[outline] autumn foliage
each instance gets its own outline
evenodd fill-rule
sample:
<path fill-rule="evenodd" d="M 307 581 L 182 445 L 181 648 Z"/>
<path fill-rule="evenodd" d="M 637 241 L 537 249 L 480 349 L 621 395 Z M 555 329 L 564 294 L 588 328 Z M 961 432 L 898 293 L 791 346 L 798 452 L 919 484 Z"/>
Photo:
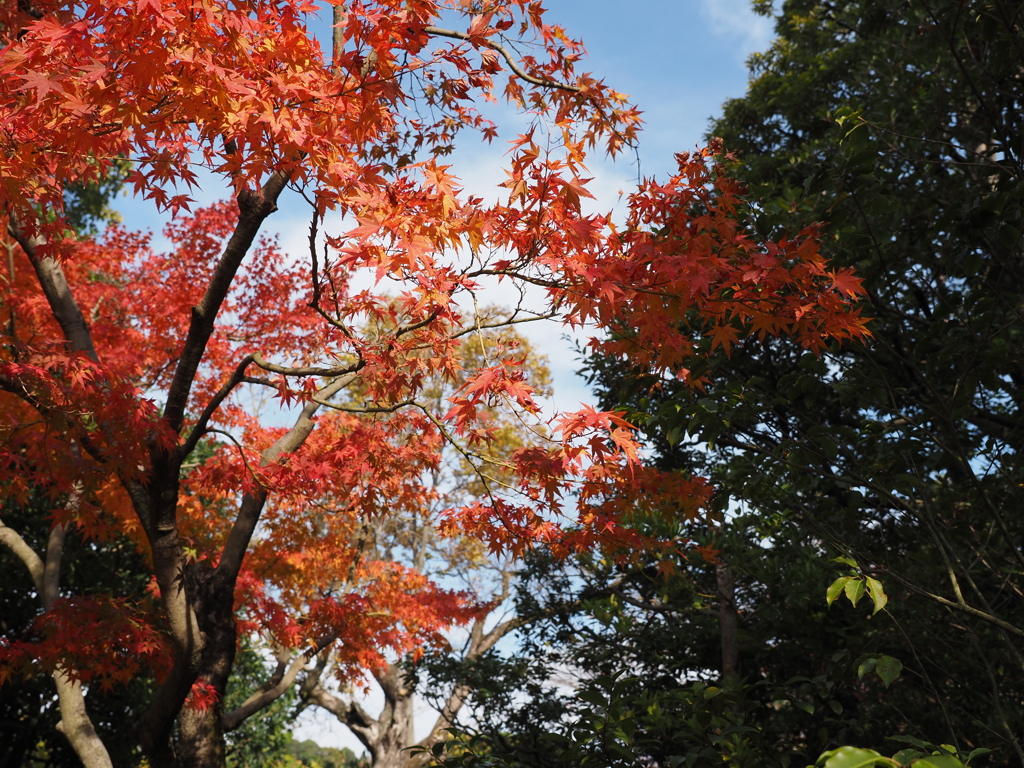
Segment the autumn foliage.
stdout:
<path fill-rule="evenodd" d="M 849 303 L 859 293 L 856 279 L 821 262 L 812 230 L 780 243 L 762 243 L 743 227 L 741 191 L 714 163 L 721 147 L 679 158 L 679 173 L 663 185 L 649 180 L 631 196 L 625 222 L 585 211 L 587 150 L 617 151 L 636 140 L 639 114 L 606 85 L 574 70 L 583 49 L 528 0 L 380 0 L 319 6 L 303 1 L 118 0 L 75 4 L 4 2 L 0 14 L 0 198 L 11 258 L 0 297 L 0 475 L 7 505 L 44 491 L 55 531 L 73 528 L 93 537 L 127 536 L 150 559 L 153 592 L 134 601 L 59 595 L 59 542 L 36 554 L 6 525 L 2 540 L 32 572 L 45 609 L 32 636 L 0 647 L 0 681 L 45 671 L 73 697 L 78 679 L 112 685 L 146 665 L 159 687 L 137 730 L 151 765 L 217 765 L 223 762 L 221 705 L 240 632 L 304 658 L 330 651 L 346 679 L 424 644 L 443 642 L 444 629 L 477 615 L 481 607 L 399 563 L 364 557 L 366 524 L 384 518 L 417 515 L 450 536 L 478 538 L 496 553 L 521 554 L 527 547 L 666 546 L 630 529 L 635 510 L 697 518 L 710 490 L 700 481 L 643 467 L 631 426 L 613 412 L 543 413 L 514 343 L 502 344 L 503 328 L 542 318 L 594 329 L 594 346 L 668 375 L 685 376 L 690 360 L 766 335 L 790 334 L 810 349 L 863 334 L 863 323 Z M 78 238 L 62 215 L 65 188 L 104 178 L 123 158 L 130 162 L 129 188 L 175 214 L 160 248 L 136 228 L 112 225 L 98 238 Z M 456 170 L 440 162 L 461 132 L 494 139 L 498 130 L 475 105 L 501 98 L 520 108 L 529 126 L 511 145 L 500 203 L 462 192 Z M 288 254 L 260 230 L 288 189 L 309 203 L 310 248 Z M 447 451 L 456 451 L 478 476 L 479 497 L 432 515 L 444 492 L 425 481 Z M 497 280 L 541 289 L 538 301 L 485 317 L 473 310 L 484 283 Z M 511 453 L 496 450 L 494 411 L 516 412 L 537 439 Z M 222 179 L 235 200 L 194 210 L 188 194 L 199 166 Z M 459 349 L 484 335 L 502 351 L 485 366 L 464 371 Z M 262 417 L 253 403 L 268 396 L 292 408 L 289 425 Z M 86 765 L 104 765 L 101 745 L 87 737 L 75 746 Z M 439 379 L 457 388 L 439 409 L 423 393 Z M 307 27 L 316 16 L 333 22 L 331 51 Z M 341 229 L 322 233 L 328 213 Z M 68 623 L 84 628 L 67 643 Z"/>

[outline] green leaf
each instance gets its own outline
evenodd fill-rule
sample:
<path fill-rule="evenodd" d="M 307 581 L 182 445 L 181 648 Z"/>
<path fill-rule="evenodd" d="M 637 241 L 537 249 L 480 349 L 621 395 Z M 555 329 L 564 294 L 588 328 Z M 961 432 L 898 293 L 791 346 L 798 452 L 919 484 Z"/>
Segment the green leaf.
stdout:
<path fill-rule="evenodd" d="M 993 750 L 986 748 L 978 748 L 971 751 L 967 757 L 967 762 L 969 762 L 976 756 L 991 753 Z"/>
<path fill-rule="evenodd" d="M 857 674 L 859 679 L 863 679 L 868 674 L 875 670 L 877 663 L 877 658 L 868 658 L 859 665 Z"/>
<path fill-rule="evenodd" d="M 855 608 L 861 598 L 865 593 L 865 586 L 863 581 L 859 579 L 852 579 L 845 584 L 845 593 Z"/>
<path fill-rule="evenodd" d="M 582 700 L 595 706 L 602 707 L 607 706 L 607 701 L 599 692 L 591 690 L 585 690 L 577 693 L 577 697 Z"/>
<path fill-rule="evenodd" d="M 964 764 L 958 759 L 950 755 L 931 755 L 915 761 L 911 765 L 915 768 L 965 768 Z"/>
<path fill-rule="evenodd" d="M 875 667 L 875 671 L 882 680 L 887 689 L 890 684 L 898 678 L 903 668 L 902 664 L 899 660 L 887 655 L 883 655 L 878 659 Z"/>
<path fill-rule="evenodd" d="M 823 768 L 867 768 L 888 762 L 876 751 L 845 746 L 823 754 L 821 758 L 826 758 Z"/>
<path fill-rule="evenodd" d="M 838 715 L 842 714 L 843 708 L 842 704 L 833 699 L 829 701 L 829 705 L 833 712 Z"/>
<path fill-rule="evenodd" d="M 709 700 L 721 694 L 721 690 L 714 686 L 709 686 L 703 693 L 703 697 L 705 700 Z"/>
<path fill-rule="evenodd" d="M 545 740 L 557 742 L 563 744 L 571 744 L 573 740 L 561 734 L 553 732 L 546 732 L 541 734 L 541 738 Z"/>
<path fill-rule="evenodd" d="M 888 601 L 888 598 L 883 589 L 882 584 L 878 581 L 870 577 L 865 578 L 868 593 L 872 600 L 874 605 L 873 615 L 877 613 L 884 608 Z"/>
<path fill-rule="evenodd" d="M 909 766 L 914 760 L 924 756 L 924 753 L 916 749 L 909 748 L 898 751 L 893 757 L 901 766 Z"/>
<path fill-rule="evenodd" d="M 890 740 L 910 744 L 920 749 L 933 749 L 934 745 L 914 737 L 902 735 L 895 736 L 886 737 Z"/>
<path fill-rule="evenodd" d="M 827 590 L 826 597 L 829 608 L 839 595 L 848 581 L 849 582 L 854 577 L 845 576 L 838 578 Z"/>
<path fill-rule="evenodd" d="M 636 757 L 635 753 L 630 749 L 615 742 L 611 742 L 607 744 L 608 748 L 617 753 L 629 761 L 634 761 Z"/>
<path fill-rule="evenodd" d="M 795 706 L 796 706 L 809 714 L 814 714 L 815 708 L 812 704 L 805 702 L 794 702 Z"/>
<path fill-rule="evenodd" d="M 855 569 L 858 569 L 858 566 L 855 560 L 844 556 L 832 558 L 832 562 L 836 562 L 840 563 L 845 564 Z"/>

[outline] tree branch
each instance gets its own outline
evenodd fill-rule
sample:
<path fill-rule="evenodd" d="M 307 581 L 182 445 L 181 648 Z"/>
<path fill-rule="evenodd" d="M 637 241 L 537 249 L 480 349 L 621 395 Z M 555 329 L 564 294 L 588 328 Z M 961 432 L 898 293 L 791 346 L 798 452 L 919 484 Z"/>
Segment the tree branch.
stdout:
<path fill-rule="evenodd" d="M 193 308 L 189 330 L 168 392 L 165 416 L 170 427 L 176 432 L 180 432 L 191 387 L 214 327 L 214 323 L 239 268 L 255 239 L 263 222 L 276 208 L 276 203 L 289 178 L 284 172 L 279 171 L 272 175 L 258 192 L 244 192 L 238 195 L 239 220 L 213 272 L 202 300 Z"/>
<path fill-rule="evenodd" d="M 73 750 L 86 768 L 113 768 L 111 760 L 91 721 L 86 708 L 81 683 L 72 679 L 62 667 L 51 673 L 56 688 L 61 719 L 56 727 L 68 740 Z M 0 542 L 15 554 L 27 568 L 32 578 L 44 610 L 49 610 L 59 595 L 60 566 L 68 525 L 54 525 L 50 530 L 45 561 L 30 547 L 21 535 L 0 521 Z M 68 503 L 77 506 L 79 498 L 78 492 L 74 492 Z"/>
<path fill-rule="evenodd" d="M 379 725 L 376 719 L 371 716 L 356 702 L 348 702 L 330 693 L 318 683 L 308 691 L 307 698 L 310 702 L 334 715 L 337 719 L 352 731 L 364 746 L 372 752 L 376 751 L 377 736 Z"/>
<path fill-rule="evenodd" d="M 1024 639 L 1024 630 L 991 614 L 973 607 L 964 602 L 953 601 L 924 589 L 903 578 L 894 572 L 881 568 L 876 568 L 877 571 L 891 577 L 908 589 L 951 609 L 976 617 L 1002 629 L 1017 638 Z"/>
<path fill-rule="evenodd" d="M 305 367 L 286 367 L 267 362 L 261 353 L 257 352 L 250 356 L 253 363 L 265 370 L 287 376 L 311 376 L 327 378 L 342 376 L 356 372 L 362 368 L 364 364 L 361 360 L 353 365 L 341 366 L 333 368 Z"/>
<path fill-rule="evenodd" d="M 446 738 L 446 730 L 454 724 L 456 716 L 464 705 L 471 691 L 471 686 L 464 684 L 457 684 L 447 698 L 430 733 L 415 745 L 425 751 L 415 753 L 409 760 L 407 768 L 422 768 L 434 759 L 431 748 Z M 528 623 L 531 619 L 517 617 L 500 623 L 485 634 L 483 631 L 484 619 L 475 620 L 470 631 L 470 643 L 464 657 L 464 661 L 472 661 L 478 659 L 494 647 L 500 639 L 516 629 Z"/>
<path fill-rule="evenodd" d="M 239 727 L 247 718 L 271 704 L 290 688 L 299 674 L 311 658 L 322 651 L 338 637 L 335 632 L 317 641 L 315 646 L 298 655 L 282 674 L 276 674 L 248 698 L 239 707 L 223 716 L 223 727 L 225 732 L 229 732 Z"/>
<path fill-rule="evenodd" d="M 465 41 L 476 42 L 497 52 L 504 58 L 515 75 L 524 80 L 534 85 L 576 93 L 582 92 L 579 87 L 531 76 L 522 69 L 508 50 L 503 46 L 488 39 L 479 37 L 471 39 L 468 34 L 432 26 L 424 27 L 424 32 L 430 35 L 451 38 Z"/>
<path fill-rule="evenodd" d="M 233 584 L 239 570 L 253 532 L 267 498 L 266 490 L 252 494 L 246 494 L 243 498 L 240 509 L 226 543 L 216 570 L 219 579 L 228 579 Z M 292 428 L 263 453 L 262 467 L 274 461 L 282 454 L 294 452 L 300 448 L 314 428 L 313 417 L 321 406 L 314 401 L 305 405 Z M 336 379 L 317 393 L 319 397 L 326 399 L 338 392 L 353 381 L 357 374 L 353 372 Z"/>
<path fill-rule="evenodd" d="M 45 567 L 43 559 L 27 544 L 22 536 L 13 529 L 7 526 L 0 519 L 0 543 L 7 547 L 25 565 L 29 572 L 38 594 L 42 596 L 44 592 L 44 579 Z"/>
<path fill-rule="evenodd" d="M 81 683 L 73 680 L 58 668 L 53 674 L 58 696 L 61 719 L 55 728 L 66 737 L 85 768 L 113 768 L 113 764 L 105 747 L 97 734 L 86 709 Z"/>
<path fill-rule="evenodd" d="M 13 215 L 9 216 L 8 233 L 21 245 L 34 269 L 39 283 L 50 307 L 54 318 L 61 328 L 72 351 L 85 353 L 94 363 L 99 361 L 84 315 L 75 300 L 61 266 L 57 260 L 49 256 L 38 258 L 38 248 L 47 243 L 41 235 L 28 236 Z"/>
<path fill-rule="evenodd" d="M 210 419 L 222 403 L 231 393 L 237 385 L 245 380 L 245 370 L 253 361 L 253 355 L 247 355 L 242 359 L 229 379 L 218 391 L 206 406 L 186 440 L 179 449 L 179 455 L 183 459 L 189 455 L 195 448 L 205 431 Z"/>

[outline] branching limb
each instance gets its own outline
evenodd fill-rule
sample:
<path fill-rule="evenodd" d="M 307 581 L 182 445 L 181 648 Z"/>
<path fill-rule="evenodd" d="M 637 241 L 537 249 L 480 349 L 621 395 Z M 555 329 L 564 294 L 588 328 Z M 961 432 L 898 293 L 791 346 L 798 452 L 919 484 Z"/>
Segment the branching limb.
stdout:
<path fill-rule="evenodd" d="M 394 336 L 396 339 L 407 333 L 409 333 L 419 329 L 425 327 L 431 323 L 438 317 L 440 310 L 435 310 L 424 319 L 418 322 L 401 326 L 394 332 Z"/>
<path fill-rule="evenodd" d="M 550 312 L 542 314 L 534 315 L 524 318 L 517 318 L 513 317 L 506 320 L 502 320 L 489 323 L 480 323 L 464 329 L 450 335 L 448 339 L 455 339 L 479 331 L 497 328 L 506 328 L 515 325 L 557 318 L 560 314 L 557 312 Z"/>
<path fill-rule="evenodd" d="M 430 750 L 436 744 L 447 738 L 447 730 L 453 726 L 457 715 L 464 705 L 472 691 L 471 685 L 457 684 L 448 696 L 430 733 L 415 745 L 423 750 L 410 758 L 407 768 L 422 768 L 434 759 Z M 530 622 L 532 618 L 524 617 L 516 617 L 499 623 L 488 632 L 483 631 L 484 619 L 476 619 L 471 627 L 469 644 L 464 656 L 464 661 L 473 661 L 481 657 L 495 646 L 498 641 L 516 629 Z"/>
<path fill-rule="evenodd" d="M 256 493 L 245 494 L 240 509 L 226 543 L 216 570 L 219 578 L 229 580 L 233 591 L 233 585 L 254 530 L 267 498 L 267 492 L 263 490 Z M 322 405 L 315 402 L 306 404 L 298 416 L 293 427 L 264 452 L 261 464 L 265 466 L 283 454 L 294 452 L 302 446 L 315 426 L 313 417 Z M 351 383 L 357 377 L 355 372 L 336 379 L 317 393 L 320 398 L 327 399 Z"/>
<path fill-rule="evenodd" d="M 308 367 L 294 367 L 280 366 L 266 361 L 258 351 L 251 356 L 253 363 L 265 370 L 287 376 L 309 376 L 331 378 L 355 373 L 363 367 L 364 363 L 360 361 L 354 364 L 330 368 Z"/>
<path fill-rule="evenodd" d="M 497 52 L 503 57 L 515 75 L 531 84 L 547 88 L 562 90 L 574 93 L 580 93 L 581 89 L 575 86 L 535 77 L 528 74 L 521 68 L 512 55 L 505 47 L 488 39 L 475 38 L 471 39 L 469 35 L 461 32 L 430 26 L 424 27 L 424 32 L 430 35 L 467 41 L 476 42 Z"/>
<path fill-rule="evenodd" d="M 340 412 L 364 414 L 372 414 L 393 413 L 401 408 L 416 404 L 414 400 L 406 400 L 387 406 L 343 406 L 330 402 L 319 396 L 315 395 L 312 398 L 313 402 Z"/>
<path fill-rule="evenodd" d="M 66 737 L 85 768 L 112 768 L 112 762 L 88 715 L 81 683 L 72 679 L 63 668 L 58 668 L 52 675 L 57 692 L 61 719 L 56 728 Z M 49 534 L 45 559 L 39 556 L 27 543 L 21 535 L 0 521 L 0 542 L 21 560 L 28 570 L 32 578 L 44 610 L 49 610 L 59 595 L 60 566 L 68 524 L 54 525 Z M 69 505 L 77 506 L 81 497 L 76 489 L 69 500 Z"/>
<path fill-rule="evenodd" d="M 222 716 L 224 731 L 229 732 L 239 727 L 247 718 L 268 706 L 282 695 L 292 686 L 299 674 L 312 658 L 328 647 L 337 637 L 337 631 L 317 641 L 316 645 L 295 657 L 287 667 L 281 665 L 272 677 L 249 697 L 236 709 Z"/>
<path fill-rule="evenodd" d="M 202 300 L 193 309 L 188 333 L 168 392 L 165 416 L 170 427 L 176 432 L 181 430 L 188 398 L 194 379 L 214 328 L 214 323 L 242 261 L 249 251 L 263 222 L 276 208 L 276 203 L 288 180 L 287 174 L 279 171 L 272 175 L 258 192 L 242 192 L 238 197 L 240 213 L 237 225 L 214 269 Z"/>
<path fill-rule="evenodd" d="M 330 693 L 318 681 L 304 695 L 306 701 L 331 713 L 353 733 L 367 749 L 375 751 L 379 729 L 379 723 L 356 702 L 347 701 Z"/>
<path fill-rule="evenodd" d="M 1019 639 L 1024 640 L 1024 630 L 996 616 L 973 607 L 965 602 L 953 601 L 924 589 L 895 573 L 878 567 L 878 571 L 895 580 L 908 589 L 920 595 L 931 599 L 939 604 L 990 623 Z"/>
<path fill-rule="evenodd" d="M 179 447 L 179 454 L 182 460 L 193 451 L 204 433 L 212 416 L 237 385 L 246 380 L 245 373 L 246 368 L 254 361 L 254 355 L 247 355 L 242 359 L 229 379 L 212 398 L 200 416 L 185 442 Z"/>
<path fill-rule="evenodd" d="M 81 683 L 70 679 L 63 671 L 59 670 L 53 674 L 58 696 L 61 718 L 56 727 L 68 740 L 85 768 L 113 768 L 113 764 L 106 749 L 96 731 L 87 712 Z"/>

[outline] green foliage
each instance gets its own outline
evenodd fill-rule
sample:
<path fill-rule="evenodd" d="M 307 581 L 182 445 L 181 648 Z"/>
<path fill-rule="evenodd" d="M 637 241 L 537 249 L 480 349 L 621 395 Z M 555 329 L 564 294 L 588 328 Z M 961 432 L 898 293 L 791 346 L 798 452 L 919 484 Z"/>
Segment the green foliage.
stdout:
<path fill-rule="evenodd" d="M 292 738 L 290 732 L 296 693 L 290 689 L 265 708 L 246 719 L 237 729 L 226 734 L 228 768 L 263 768 L 267 766 L 283 765 L 282 761 L 288 753 Z M 243 637 L 236 656 L 232 674 L 229 679 L 224 704 L 224 711 L 230 711 L 238 707 L 262 684 L 271 676 L 266 662 L 258 650 L 251 645 L 248 638 Z"/>
<path fill-rule="evenodd" d="M 842 704 L 853 717 L 844 741 L 830 731 L 830 745 L 856 744 L 886 754 L 882 736 L 925 734 L 969 750 L 991 746 L 990 764 L 1024 763 L 1024 658 L 1019 650 L 1024 639 L 1024 520 L 1019 513 L 1024 470 L 1017 458 L 1024 447 L 1024 327 L 1019 309 L 1024 298 L 1024 175 L 1021 58 L 1024 41 L 1017 3 L 988 0 L 959 3 L 787 0 L 775 18 L 778 37 L 769 50 L 752 58 L 748 95 L 730 102 L 712 130 L 736 156 L 735 172 L 750 185 L 750 219 L 761 232 L 774 236 L 822 221 L 822 250 L 836 266 L 853 266 L 864 283 L 873 339 L 865 345 L 833 348 L 819 358 L 780 340 L 746 343 L 714 362 L 704 391 L 627 370 L 617 361 L 593 359 L 590 366 L 606 404 L 626 407 L 645 428 L 663 466 L 710 477 L 720 488 L 716 509 L 734 515 L 714 536 L 749 600 L 741 622 L 743 670 L 770 680 L 772 660 L 790 646 L 807 649 L 806 665 L 838 649 L 826 636 L 786 623 L 761 587 L 766 569 L 816 571 L 824 603 L 850 600 L 855 612 L 832 610 L 828 620 L 848 638 L 849 660 L 864 672 L 857 684 L 882 684 Z M 795 544 L 814 550 L 822 562 L 836 556 L 850 569 L 838 578 L 823 565 L 791 560 Z M 766 621 L 777 629 L 756 639 L 750 631 Z M 750 644 L 771 641 L 771 654 Z M 858 685 L 835 677 L 837 689 Z"/>
<path fill-rule="evenodd" d="M 966 755 L 961 755 L 950 745 L 937 746 L 911 737 L 899 737 L 893 740 L 914 744 L 914 748 L 901 749 L 891 757 L 886 757 L 873 750 L 862 749 L 846 746 L 823 753 L 815 765 L 821 768 L 873 768 L 877 766 L 885 768 L 966 768 L 975 757 L 989 753 L 988 749 L 979 748 Z"/>
<path fill-rule="evenodd" d="M 56 730 L 60 715 L 51 679 L 44 674 L 16 680 L 0 687 L 0 765 L 21 768 L 79 766 L 80 762 L 64 736 Z M 105 541 L 85 540 L 75 531 L 70 531 L 65 541 L 62 563 L 62 587 L 84 593 L 94 590 L 118 596 L 139 599 L 149 582 L 144 557 L 128 539 L 118 536 Z M 154 680 L 141 676 L 125 686 L 106 691 L 95 685 L 86 692 L 86 704 L 97 731 L 106 742 L 115 765 L 135 765 L 140 756 L 131 728 L 152 694 Z M 0 575 L 6 587 L 0 594 L 0 643 L 31 638 L 31 624 L 42 610 L 27 568 L 5 547 L 0 547 Z M 38 552 L 44 552 L 49 529 L 46 510 L 52 509 L 53 501 L 40 491 L 23 503 L 8 499 L 0 507 L 0 519 L 21 532 L 27 543 Z"/>
<path fill-rule="evenodd" d="M 721 689 L 698 682 L 675 690 L 669 694 L 645 688 L 635 679 L 616 679 L 600 676 L 578 693 L 574 705 L 575 720 L 559 729 L 539 734 L 537 745 L 545 757 L 541 762 L 524 762 L 522 743 L 506 751 L 495 749 L 494 740 L 456 728 L 444 749 L 434 749 L 434 756 L 448 768 L 482 768 L 486 766 L 557 765 L 580 765 L 604 767 L 652 764 L 698 768 L 719 765 L 724 761 L 743 766 L 782 764 L 769 758 L 765 761 L 767 751 L 757 728 L 745 723 L 743 691 Z"/>
<path fill-rule="evenodd" d="M 64 215 L 73 230 L 80 235 L 94 235 L 106 224 L 120 222 L 120 216 L 109 204 L 118 195 L 123 187 L 130 165 L 128 161 L 123 160 L 112 165 L 106 177 L 98 182 L 71 185 L 66 191 Z"/>
<path fill-rule="evenodd" d="M 311 768 L 369 768 L 369 760 L 365 757 L 358 757 L 348 748 L 339 749 L 328 747 L 321 747 L 311 740 L 299 741 L 289 741 L 286 749 L 288 758 L 280 765 L 290 768 L 297 766 L 307 766 Z"/>
<path fill-rule="evenodd" d="M 657 567 L 625 568 L 610 562 L 578 560 L 573 568 L 538 558 L 525 570 L 516 601 L 519 615 L 537 617 L 522 633 L 520 649 L 509 658 L 492 654 L 468 668 L 458 669 L 439 658 L 426 659 L 419 669 L 425 691 L 442 690 L 455 679 L 464 679 L 472 690 L 472 719 L 459 723 L 458 741 L 449 744 L 449 754 L 461 760 L 501 761 L 516 766 L 567 766 L 580 764 L 627 765 L 623 750 L 634 753 L 636 764 L 666 764 L 676 756 L 689 765 L 713 765 L 726 760 L 744 766 L 803 766 L 811 762 L 825 749 L 852 740 L 861 728 L 884 734 L 885 722 L 868 717 L 858 727 L 855 716 L 858 701 L 884 690 L 879 676 L 862 681 L 855 673 L 870 649 L 857 635 L 860 616 L 829 614 L 822 596 L 823 565 L 815 552 L 796 547 L 777 560 L 755 562 L 760 583 L 748 585 L 757 593 L 758 617 L 741 627 L 742 668 L 762 671 L 759 679 L 718 681 L 721 647 L 715 566 L 708 564 L 678 562 L 680 573 L 667 577 Z M 752 595 L 740 595 L 744 608 Z"/>

